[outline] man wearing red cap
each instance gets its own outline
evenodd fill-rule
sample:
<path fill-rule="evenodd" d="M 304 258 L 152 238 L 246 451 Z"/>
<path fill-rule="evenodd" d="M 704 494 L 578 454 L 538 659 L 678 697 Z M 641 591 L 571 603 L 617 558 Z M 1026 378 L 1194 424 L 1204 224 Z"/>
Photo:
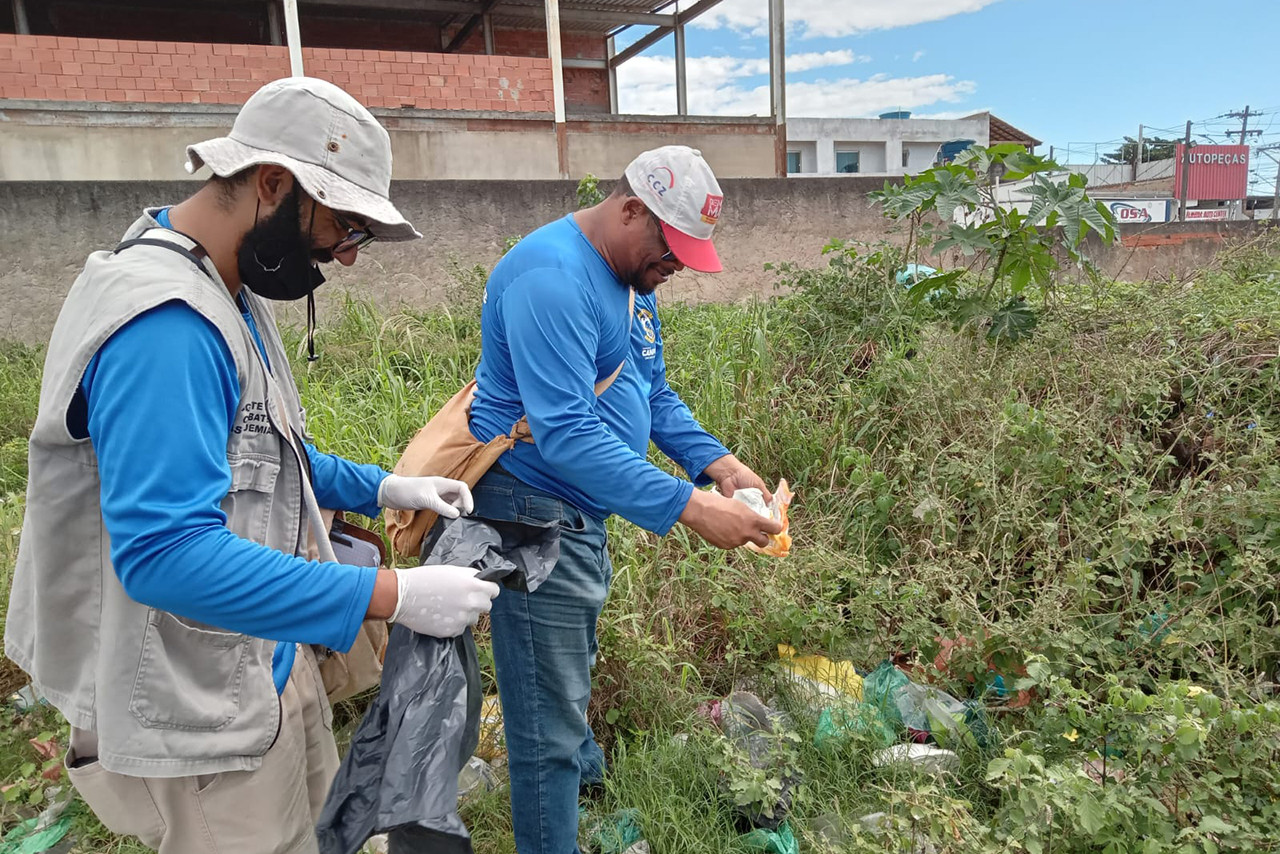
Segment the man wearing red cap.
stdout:
<path fill-rule="evenodd" d="M 559 524 L 561 555 L 553 573 L 534 594 L 503 590 L 492 606 L 493 648 L 508 747 L 514 833 L 519 854 L 576 854 L 579 786 L 600 780 L 604 761 L 586 719 L 598 618 L 612 577 L 604 519 L 615 513 L 662 536 L 679 521 L 719 548 L 735 548 L 750 542 L 763 546 L 782 526 L 726 496 L 743 487 L 766 489 L 761 479 L 702 428 L 667 382 L 654 290 L 683 268 L 719 273 L 722 266 L 711 239 L 722 209 L 723 193 L 701 153 L 684 146 L 666 146 L 637 156 L 606 201 L 545 226 L 524 239 L 497 265 L 488 281 L 482 315 L 482 352 L 470 429 L 481 442 L 506 434 L 525 415 L 534 441 L 516 444 L 473 490 L 477 517 Z M 691 476 L 692 482 L 669 475 L 645 460 L 650 439 Z M 714 482 L 722 495 L 694 489 Z"/>

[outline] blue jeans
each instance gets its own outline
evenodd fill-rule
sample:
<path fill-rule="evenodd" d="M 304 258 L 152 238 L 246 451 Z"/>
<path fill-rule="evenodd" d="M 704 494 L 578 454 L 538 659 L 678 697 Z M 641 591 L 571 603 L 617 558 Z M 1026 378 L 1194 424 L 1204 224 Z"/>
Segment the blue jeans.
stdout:
<path fill-rule="evenodd" d="M 526 594 L 504 588 L 493 604 L 491 615 L 493 649 L 508 755 L 514 835 L 518 854 L 577 854 L 578 800 L 580 786 L 602 780 L 605 759 L 585 718 L 597 650 L 596 625 L 611 581 L 612 569 L 607 549 L 605 525 L 565 501 L 529 485 L 496 466 L 474 488 L 475 516 L 488 519 L 560 524 L 560 558 L 550 576 L 534 593 Z"/>

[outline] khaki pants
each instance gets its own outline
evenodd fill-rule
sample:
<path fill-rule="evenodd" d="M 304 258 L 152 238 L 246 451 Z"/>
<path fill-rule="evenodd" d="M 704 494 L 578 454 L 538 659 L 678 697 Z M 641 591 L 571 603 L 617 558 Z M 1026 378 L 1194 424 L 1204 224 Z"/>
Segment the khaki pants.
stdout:
<path fill-rule="evenodd" d="M 66 764 L 70 780 L 104 825 L 114 833 L 138 837 L 144 844 L 166 854 L 314 854 L 318 851 L 314 828 L 339 761 L 331 726 L 331 715 L 311 648 L 300 644 L 294 667 L 281 698 L 282 712 L 280 735 L 257 770 L 172 778 L 144 778 L 116 774 L 83 759 L 97 755 L 96 735 L 73 729 Z"/>

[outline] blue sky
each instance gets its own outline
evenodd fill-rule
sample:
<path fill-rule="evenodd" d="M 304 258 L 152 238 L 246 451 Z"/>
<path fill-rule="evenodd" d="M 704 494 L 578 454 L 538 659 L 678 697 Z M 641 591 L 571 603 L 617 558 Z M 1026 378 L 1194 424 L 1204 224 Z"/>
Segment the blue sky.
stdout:
<path fill-rule="evenodd" d="M 1071 162 L 1093 162 L 1096 150 L 1111 151 L 1123 135 L 1136 135 L 1139 122 L 1166 136 L 1181 136 L 1189 119 L 1198 142 L 1229 142 L 1223 131 L 1239 128 L 1239 120 L 1219 117 L 1245 107 L 1266 112 L 1249 124 L 1266 132 L 1252 144 L 1280 143 L 1280 76 L 1275 69 L 1280 33 L 1280 0 L 1108 0 L 787 0 L 788 111 L 791 116 L 873 116 L 888 109 L 910 109 L 918 117 L 955 117 L 986 109 L 1044 141 L 1061 161 L 1068 147 Z M 767 0 L 726 0 L 690 25 L 687 38 L 691 112 L 701 114 L 767 114 Z M 673 46 L 670 36 L 620 68 L 620 99 L 623 112 L 675 113 Z M 1252 157 L 1258 181 L 1270 185 L 1276 173 L 1274 163 L 1262 154 Z M 644 32 L 632 29 L 619 40 L 620 47 Z"/>

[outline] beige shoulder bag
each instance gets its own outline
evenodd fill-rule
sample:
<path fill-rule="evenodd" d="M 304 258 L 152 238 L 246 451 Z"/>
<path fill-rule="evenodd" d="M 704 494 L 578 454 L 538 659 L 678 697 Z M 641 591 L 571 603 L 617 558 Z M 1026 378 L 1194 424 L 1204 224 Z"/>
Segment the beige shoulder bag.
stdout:
<path fill-rule="evenodd" d="M 476 383 L 473 379 L 448 401 L 412 439 L 394 469 L 395 474 L 405 476 L 442 476 L 464 481 L 471 487 L 518 441 L 533 442 L 527 419 L 523 416 L 507 434 L 485 443 L 474 438 L 469 428 L 470 409 L 475 395 Z M 399 555 L 418 557 L 423 539 L 437 519 L 437 514 L 429 510 L 408 511 L 387 509 L 387 532 L 395 550 Z M 594 391 L 597 397 L 610 387 L 622 371 L 626 356 L 610 376 L 596 383 Z M 630 293 L 628 317 L 634 317 L 635 292 L 633 288 Z"/>

